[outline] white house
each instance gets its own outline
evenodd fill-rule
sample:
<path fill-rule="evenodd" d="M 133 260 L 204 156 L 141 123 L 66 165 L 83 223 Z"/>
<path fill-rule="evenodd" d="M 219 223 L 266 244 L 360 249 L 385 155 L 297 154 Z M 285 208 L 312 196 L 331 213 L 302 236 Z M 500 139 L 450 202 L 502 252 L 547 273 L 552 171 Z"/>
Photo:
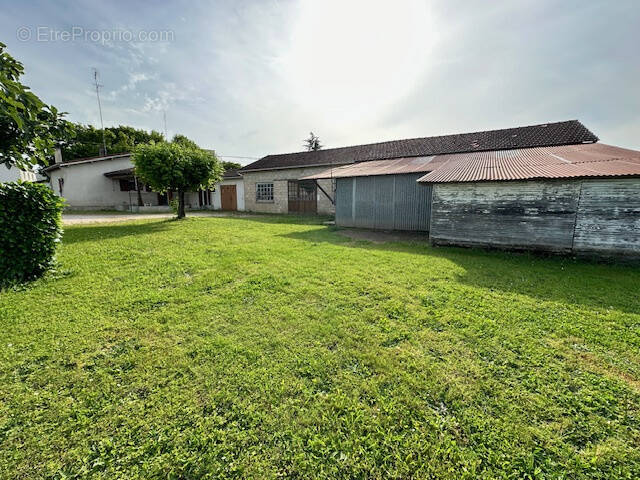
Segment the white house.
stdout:
<path fill-rule="evenodd" d="M 79 159 L 63 162 L 60 156 L 56 154 L 56 163 L 43 170 L 48 175 L 51 188 L 58 195 L 65 198 L 68 208 L 79 210 L 98 210 L 113 209 L 127 211 L 158 211 L 169 210 L 169 202 L 173 197 L 172 192 L 162 194 L 153 191 L 135 177 L 130 153 Z M 186 193 L 186 208 L 193 209 L 211 209 L 244 210 L 244 193 L 242 177 L 236 172 L 228 171 L 222 181 L 214 189 Z"/>
<path fill-rule="evenodd" d="M 21 170 L 14 166 L 10 168 L 4 164 L 0 164 L 0 183 L 10 182 L 14 182 L 19 180 L 26 181 L 35 182 L 39 180 L 37 174 L 33 171 Z"/>
<path fill-rule="evenodd" d="M 214 210 L 245 211 L 244 192 L 244 182 L 242 176 L 238 173 L 237 169 L 225 171 L 221 182 L 217 184 L 212 194 L 213 206 Z"/>

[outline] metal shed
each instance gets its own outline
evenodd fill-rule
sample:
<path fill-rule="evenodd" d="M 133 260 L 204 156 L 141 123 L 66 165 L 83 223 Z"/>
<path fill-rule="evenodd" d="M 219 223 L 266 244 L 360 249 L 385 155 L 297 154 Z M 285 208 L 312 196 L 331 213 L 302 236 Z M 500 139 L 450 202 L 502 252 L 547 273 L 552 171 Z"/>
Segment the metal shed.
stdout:
<path fill-rule="evenodd" d="M 335 178 L 336 226 L 389 230 L 420 231 L 428 232 L 430 220 L 432 186 L 425 184 L 421 184 L 416 181 L 426 172 L 431 170 L 427 167 L 433 156 L 364 162 L 329 170 L 307 178 L 316 179 Z"/>

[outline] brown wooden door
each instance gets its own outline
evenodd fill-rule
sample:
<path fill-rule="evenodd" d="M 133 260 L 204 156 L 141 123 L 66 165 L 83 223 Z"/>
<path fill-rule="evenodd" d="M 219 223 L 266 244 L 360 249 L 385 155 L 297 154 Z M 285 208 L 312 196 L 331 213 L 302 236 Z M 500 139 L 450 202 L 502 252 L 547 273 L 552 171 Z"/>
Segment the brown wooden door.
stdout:
<path fill-rule="evenodd" d="M 311 180 L 312 181 L 288 181 L 288 209 L 289 213 L 294 213 L 313 214 L 317 213 L 317 187 L 315 181 Z"/>
<path fill-rule="evenodd" d="M 237 210 L 237 200 L 236 185 L 221 185 L 221 209 L 233 211 Z"/>

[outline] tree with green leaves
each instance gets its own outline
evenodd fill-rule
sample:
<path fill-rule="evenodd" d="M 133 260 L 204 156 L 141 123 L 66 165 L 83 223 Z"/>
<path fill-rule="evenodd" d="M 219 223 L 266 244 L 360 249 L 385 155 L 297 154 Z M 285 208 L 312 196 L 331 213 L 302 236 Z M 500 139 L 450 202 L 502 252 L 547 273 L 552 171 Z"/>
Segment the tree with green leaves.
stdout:
<path fill-rule="evenodd" d="M 71 160 L 79 158 L 96 156 L 100 154 L 102 146 L 102 130 L 89 125 L 67 122 L 68 128 L 63 139 L 62 155 L 65 160 Z M 109 127 L 105 128 L 104 134 L 107 153 L 112 155 L 132 152 L 136 145 L 152 142 L 158 143 L 164 141 L 163 135 L 155 130 L 150 132 L 123 125 L 115 127 Z"/>
<path fill-rule="evenodd" d="M 185 137 L 180 136 L 170 143 L 163 142 L 138 145 L 133 152 L 132 159 L 135 166 L 135 174 L 155 191 L 159 192 L 176 191 L 178 196 L 178 218 L 185 218 L 185 193 L 189 191 L 195 191 L 208 188 L 221 179 L 222 171 L 222 166 L 214 154 L 210 152 L 199 148 L 192 142 Z"/>
<path fill-rule="evenodd" d="M 223 161 L 222 163 L 223 169 L 224 171 L 240 169 L 242 167 L 240 163 L 228 161 Z"/>
<path fill-rule="evenodd" d="M 63 136 L 66 125 L 62 118 L 64 114 L 57 111 L 55 107 L 47 105 L 26 86 L 20 82 L 20 78 L 24 73 L 24 66 L 5 51 L 6 45 L 0 42 L 0 162 L 8 167 L 15 166 L 21 169 L 28 170 L 37 164 L 47 165 L 53 156 L 57 140 Z"/>
<path fill-rule="evenodd" d="M 313 134 L 315 133 L 311 132 L 310 133 L 310 137 L 305 140 L 304 147 L 305 147 L 307 151 L 316 151 L 321 149 L 322 145 L 320 144 L 319 137 Z"/>

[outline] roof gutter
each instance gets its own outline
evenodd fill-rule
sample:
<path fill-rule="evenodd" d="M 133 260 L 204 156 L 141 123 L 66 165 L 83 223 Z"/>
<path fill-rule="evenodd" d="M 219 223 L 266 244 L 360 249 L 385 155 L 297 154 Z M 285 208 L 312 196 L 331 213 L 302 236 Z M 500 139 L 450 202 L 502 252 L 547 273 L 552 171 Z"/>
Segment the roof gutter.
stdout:
<path fill-rule="evenodd" d="M 43 169 L 45 172 L 54 170 L 58 168 L 82 164 L 88 164 L 103 161 L 121 158 L 128 157 L 132 155 L 128 153 L 126 154 L 122 154 L 104 157 L 100 157 L 92 159 L 90 159 L 60 163 L 56 163 Z"/>

